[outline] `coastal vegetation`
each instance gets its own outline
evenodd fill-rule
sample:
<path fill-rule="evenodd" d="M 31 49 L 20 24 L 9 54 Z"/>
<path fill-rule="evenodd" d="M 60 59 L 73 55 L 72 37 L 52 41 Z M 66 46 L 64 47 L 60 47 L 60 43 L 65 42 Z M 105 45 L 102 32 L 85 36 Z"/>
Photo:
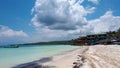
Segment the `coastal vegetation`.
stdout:
<path fill-rule="evenodd" d="M 120 43 L 120 28 L 116 31 L 111 31 L 103 33 L 98 34 L 94 34 L 83 36 L 81 36 L 75 39 L 70 40 L 58 41 L 43 42 L 32 43 L 22 44 L 20 45 L 57 45 L 55 44 L 60 45 L 58 44 L 62 45 L 60 44 L 69 45 L 90 45 L 103 44 L 115 44 L 112 42 L 116 42 L 119 41 Z"/>
<path fill-rule="evenodd" d="M 71 44 L 76 45 L 90 45 L 103 44 L 120 44 L 120 28 L 116 31 L 111 31 L 99 34 L 93 34 L 80 37 L 72 40 L 71 43 Z"/>
<path fill-rule="evenodd" d="M 22 44 L 18 44 L 21 45 L 64 45 L 62 44 L 66 45 L 70 44 L 70 41 L 72 40 L 66 40 L 62 41 L 54 41 L 46 42 L 42 42 L 32 43 Z"/>

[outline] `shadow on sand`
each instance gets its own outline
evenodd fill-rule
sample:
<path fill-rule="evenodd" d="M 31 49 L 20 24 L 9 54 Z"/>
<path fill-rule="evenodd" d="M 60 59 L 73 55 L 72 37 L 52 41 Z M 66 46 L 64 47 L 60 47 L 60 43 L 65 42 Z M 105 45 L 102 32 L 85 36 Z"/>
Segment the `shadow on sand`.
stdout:
<path fill-rule="evenodd" d="M 44 66 L 41 64 L 47 62 L 52 61 L 53 58 L 51 57 L 46 57 L 48 58 L 43 58 L 39 60 L 27 63 L 22 64 L 12 67 L 13 68 L 57 68 L 54 66 Z"/>

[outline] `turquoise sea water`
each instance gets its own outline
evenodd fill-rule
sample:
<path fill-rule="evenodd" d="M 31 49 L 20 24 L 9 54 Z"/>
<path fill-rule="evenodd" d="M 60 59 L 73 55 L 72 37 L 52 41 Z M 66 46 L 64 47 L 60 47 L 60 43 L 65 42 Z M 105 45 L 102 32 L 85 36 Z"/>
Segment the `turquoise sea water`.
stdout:
<path fill-rule="evenodd" d="M 77 46 L 63 45 L 47 45 L 45 46 L 21 46 L 18 48 L 0 48 L 0 68 L 10 68 L 16 65 L 29 62 L 41 59 L 41 58 L 46 57 L 53 56 L 53 55 L 61 53 L 67 51 L 77 48 L 79 48 Z"/>

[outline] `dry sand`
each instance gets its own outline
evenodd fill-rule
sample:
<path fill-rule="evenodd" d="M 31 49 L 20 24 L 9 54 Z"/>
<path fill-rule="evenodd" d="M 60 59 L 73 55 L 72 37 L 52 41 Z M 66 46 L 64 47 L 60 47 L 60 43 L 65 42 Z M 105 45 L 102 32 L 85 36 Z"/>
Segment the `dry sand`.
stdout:
<path fill-rule="evenodd" d="M 95 46 L 82 46 L 82 47 L 72 51 L 64 53 L 59 55 L 53 56 L 51 60 L 47 62 L 41 63 L 38 61 L 34 62 L 38 65 L 33 66 L 32 64 L 31 67 L 29 66 L 31 65 L 28 65 L 25 67 L 24 68 L 75 68 L 75 66 L 78 68 L 120 68 L 120 45 L 97 45 Z"/>
<path fill-rule="evenodd" d="M 120 68 L 120 46 L 116 45 L 108 45 L 106 46 L 102 45 L 99 45 L 95 46 L 85 46 L 79 49 L 73 51 L 69 53 L 56 57 L 54 57 L 58 59 L 53 59 L 52 61 L 45 63 L 42 65 L 48 66 L 52 66 L 56 68 L 73 68 L 74 65 L 73 62 L 79 62 L 80 65 L 81 63 L 80 68 Z M 84 60 L 82 61 L 80 57 L 76 56 L 78 55 L 81 55 Z"/>

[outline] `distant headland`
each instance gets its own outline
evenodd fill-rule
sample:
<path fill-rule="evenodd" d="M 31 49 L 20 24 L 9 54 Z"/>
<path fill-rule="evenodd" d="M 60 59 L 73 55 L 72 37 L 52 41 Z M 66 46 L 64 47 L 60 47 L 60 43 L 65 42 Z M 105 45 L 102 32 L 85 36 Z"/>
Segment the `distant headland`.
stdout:
<path fill-rule="evenodd" d="M 69 45 L 91 45 L 104 44 L 104 45 L 107 44 L 105 45 L 110 44 L 120 44 L 120 28 L 116 31 L 111 31 L 97 34 L 93 34 L 84 36 L 81 36 L 75 39 L 70 40 L 66 40 L 62 41 L 64 40 L 60 41 L 57 41 L 43 42 L 30 43 L 22 44 L 17 44 L 20 45 L 60 45 L 58 44 L 62 45 L 60 44 Z"/>

